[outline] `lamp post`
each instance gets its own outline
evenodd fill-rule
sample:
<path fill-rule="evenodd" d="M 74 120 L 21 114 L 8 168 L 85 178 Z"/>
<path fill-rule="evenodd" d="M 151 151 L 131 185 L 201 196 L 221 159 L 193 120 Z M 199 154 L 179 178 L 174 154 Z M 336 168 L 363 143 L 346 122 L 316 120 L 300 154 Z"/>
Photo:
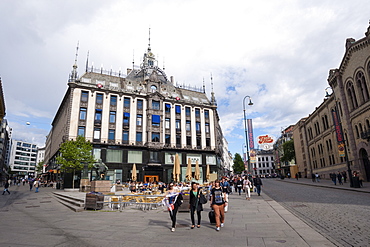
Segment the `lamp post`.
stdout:
<path fill-rule="evenodd" d="M 247 130 L 247 121 L 246 117 L 245 100 L 247 98 L 249 98 L 249 102 L 248 105 L 253 105 L 252 101 L 250 96 L 245 96 L 243 100 L 243 105 L 244 121 L 244 125 L 245 133 L 246 143 L 247 161 L 248 173 L 251 172 L 250 160 L 249 151 L 248 135 Z"/>
<path fill-rule="evenodd" d="M 350 187 L 354 187 L 352 176 L 352 173 L 348 156 L 346 141 L 347 142 L 343 136 L 343 145 L 345 154 L 345 159 L 347 166 L 347 170 L 350 183 Z M 337 100 L 334 91 L 331 87 L 327 87 L 326 89 L 325 87 L 326 94 L 325 98 L 328 98 L 332 95 L 333 95 L 335 103 L 335 111 L 338 113 L 339 107 L 338 109 Z M 340 114 L 335 114 L 338 120 L 340 131 L 343 134 L 342 122 L 341 121 Z M 331 94 L 328 93 L 328 89 L 330 89 L 332 90 L 332 94 Z M 334 109 L 333 111 L 332 109 L 332 115 L 333 113 Z"/>

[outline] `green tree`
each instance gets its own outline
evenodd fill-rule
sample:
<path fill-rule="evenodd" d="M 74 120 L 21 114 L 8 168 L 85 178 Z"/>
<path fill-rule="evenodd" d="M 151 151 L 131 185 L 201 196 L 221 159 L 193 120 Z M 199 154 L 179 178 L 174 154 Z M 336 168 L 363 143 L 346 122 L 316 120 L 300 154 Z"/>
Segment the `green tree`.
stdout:
<path fill-rule="evenodd" d="M 74 187 L 74 181 L 75 173 L 82 170 L 87 163 L 88 168 L 91 169 L 95 160 L 92 154 L 92 145 L 90 142 L 86 141 L 84 137 L 78 136 L 76 140 L 72 140 L 64 142 L 61 146 L 59 151 L 61 155 L 56 158 L 57 163 L 61 164 L 61 168 L 68 172 L 73 171 L 73 189 Z"/>
<path fill-rule="evenodd" d="M 234 157 L 233 164 L 234 173 L 242 173 L 245 169 L 244 163 L 240 154 L 238 153 L 236 153 Z"/>
<path fill-rule="evenodd" d="M 293 160 L 295 160 L 295 154 L 294 143 L 293 139 L 288 141 L 283 144 L 283 156 L 279 159 L 283 162 L 289 162 Z"/>
<path fill-rule="evenodd" d="M 40 161 L 42 162 L 39 162 L 36 166 L 36 168 L 35 168 L 38 173 L 41 172 L 42 174 L 44 162 Z"/>

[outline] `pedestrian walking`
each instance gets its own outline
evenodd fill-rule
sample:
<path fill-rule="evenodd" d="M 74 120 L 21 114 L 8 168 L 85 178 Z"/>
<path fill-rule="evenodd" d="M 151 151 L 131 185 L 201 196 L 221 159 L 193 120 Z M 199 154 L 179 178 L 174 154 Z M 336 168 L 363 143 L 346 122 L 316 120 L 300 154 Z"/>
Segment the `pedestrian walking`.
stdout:
<path fill-rule="evenodd" d="M 30 191 L 32 191 L 34 180 L 30 179 L 29 178 L 29 182 L 28 180 Z"/>
<path fill-rule="evenodd" d="M 39 179 L 35 179 L 34 183 L 33 184 L 34 188 L 35 186 L 35 193 L 38 193 L 39 191 L 40 184 Z"/>
<path fill-rule="evenodd" d="M 192 183 L 192 187 L 190 191 L 189 203 L 189 207 L 190 211 L 192 226 L 191 224 L 191 229 L 194 229 L 195 227 L 195 219 L 194 214 L 196 211 L 197 215 L 197 228 L 200 228 L 201 218 L 201 211 L 203 211 L 203 208 L 201 200 L 201 196 L 203 196 L 204 197 L 202 190 L 198 188 L 199 184 L 196 183 Z M 206 200 L 202 202 L 207 202 L 207 199 L 205 198 L 204 199 Z"/>
<path fill-rule="evenodd" d="M 331 179 L 334 184 L 335 186 L 336 184 L 336 174 L 334 173 L 330 173 L 329 175 Z"/>
<path fill-rule="evenodd" d="M 211 190 L 211 196 L 210 205 L 214 211 L 215 215 L 216 223 L 216 231 L 220 231 L 220 227 L 224 227 L 225 214 L 224 210 L 225 204 L 226 206 L 228 202 L 226 198 L 226 193 L 223 193 L 223 190 L 220 185 L 220 181 L 216 179 L 215 183 L 215 187 Z"/>
<path fill-rule="evenodd" d="M 8 194 L 10 194 L 9 189 L 10 184 L 9 183 L 7 180 L 4 185 L 4 190 L 2 194 L 3 195 L 6 193 L 4 192 L 8 192 Z"/>
<path fill-rule="evenodd" d="M 339 185 L 343 185 L 342 176 L 341 172 L 338 171 L 337 177 Z"/>
<path fill-rule="evenodd" d="M 238 191 L 239 195 L 241 195 L 241 191 L 243 186 L 243 182 L 241 177 L 239 177 L 236 184 L 237 186 Z"/>
<path fill-rule="evenodd" d="M 261 190 L 261 186 L 263 185 L 262 182 L 261 178 L 257 175 L 256 176 L 254 179 L 254 185 L 256 188 L 258 196 L 260 196 Z"/>
<path fill-rule="evenodd" d="M 172 223 L 171 233 L 172 232 L 174 232 L 176 227 L 176 218 L 179 206 L 181 206 L 183 198 L 181 193 L 177 192 L 174 188 L 174 184 L 172 183 L 171 182 L 168 189 L 166 192 L 165 203 L 168 209 Z"/>
<path fill-rule="evenodd" d="M 296 180 L 298 180 L 298 178 L 299 174 L 297 172 L 295 175 Z"/>
<path fill-rule="evenodd" d="M 312 182 L 316 182 L 315 176 L 316 175 L 312 173 L 311 175 L 312 181 Z"/>
<path fill-rule="evenodd" d="M 320 175 L 317 173 L 315 173 L 315 176 L 316 182 L 320 182 Z"/>
<path fill-rule="evenodd" d="M 344 182 L 345 184 L 347 181 L 347 174 L 345 170 L 344 172 L 343 170 L 342 175 Z"/>
<path fill-rule="evenodd" d="M 251 198 L 250 191 L 252 187 L 252 184 L 250 180 L 246 177 L 243 182 L 243 189 L 245 190 L 246 194 L 246 200 L 250 200 Z"/>

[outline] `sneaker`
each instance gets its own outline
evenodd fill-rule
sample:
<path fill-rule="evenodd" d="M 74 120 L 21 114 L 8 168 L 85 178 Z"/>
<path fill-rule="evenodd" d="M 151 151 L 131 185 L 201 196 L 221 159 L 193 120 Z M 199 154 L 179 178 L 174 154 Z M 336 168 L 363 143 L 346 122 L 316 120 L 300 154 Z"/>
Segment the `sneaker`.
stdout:
<path fill-rule="evenodd" d="M 216 227 L 216 231 L 220 231 L 220 227 Z"/>
<path fill-rule="evenodd" d="M 175 230 L 175 228 L 171 228 L 171 232 L 174 232 Z"/>
<path fill-rule="evenodd" d="M 224 223 L 221 223 L 221 227 L 224 227 Z"/>

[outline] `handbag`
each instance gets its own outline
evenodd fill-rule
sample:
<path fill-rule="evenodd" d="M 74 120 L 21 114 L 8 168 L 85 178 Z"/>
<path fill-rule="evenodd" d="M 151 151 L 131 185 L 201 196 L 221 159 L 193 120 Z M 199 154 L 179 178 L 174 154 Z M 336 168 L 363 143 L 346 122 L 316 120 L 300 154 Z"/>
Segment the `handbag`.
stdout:
<path fill-rule="evenodd" d="M 168 211 L 173 211 L 174 209 L 174 204 L 170 204 L 168 207 Z"/>
<path fill-rule="evenodd" d="M 204 204 L 208 203 L 207 202 L 207 200 L 203 193 L 200 193 L 199 202 L 199 203 Z"/>

